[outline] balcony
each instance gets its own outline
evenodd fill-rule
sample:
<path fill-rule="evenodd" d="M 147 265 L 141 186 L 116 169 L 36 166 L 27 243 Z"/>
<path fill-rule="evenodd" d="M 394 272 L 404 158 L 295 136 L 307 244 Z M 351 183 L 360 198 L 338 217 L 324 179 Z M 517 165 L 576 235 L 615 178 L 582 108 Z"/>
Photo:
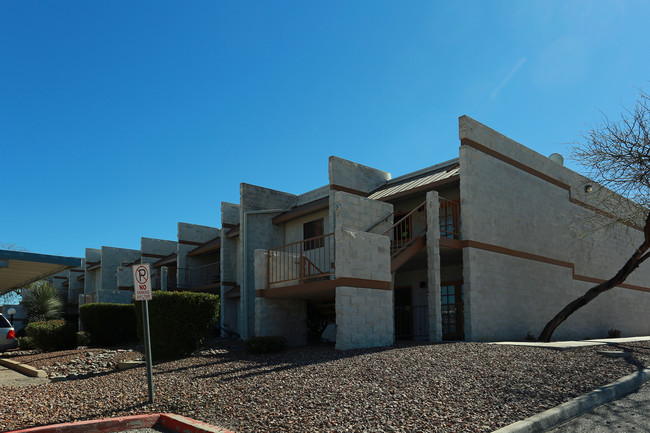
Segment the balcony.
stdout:
<path fill-rule="evenodd" d="M 184 268 L 188 287 L 182 290 L 213 292 L 220 289 L 221 283 L 220 266 L 220 262 L 215 262 L 189 268 Z"/>
<path fill-rule="evenodd" d="M 273 288 L 306 284 L 330 279 L 334 276 L 335 264 L 335 243 L 334 232 L 281 246 L 268 250 L 268 287 Z"/>

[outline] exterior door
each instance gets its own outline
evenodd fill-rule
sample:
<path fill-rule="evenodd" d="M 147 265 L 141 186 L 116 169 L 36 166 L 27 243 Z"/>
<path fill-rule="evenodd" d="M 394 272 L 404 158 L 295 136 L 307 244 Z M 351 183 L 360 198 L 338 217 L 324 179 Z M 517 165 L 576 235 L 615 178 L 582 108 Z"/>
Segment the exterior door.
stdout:
<path fill-rule="evenodd" d="M 412 291 L 411 287 L 403 287 L 401 288 L 395 288 L 394 293 L 395 323 L 395 335 L 397 339 L 413 339 L 413 312 Z"/>
<path fill-rule="evenodd" d="M 464 340 L 464 324 L 463 281 L 441 283 L 441 308 L 442 330 L 442 336 L 443 340 Z"/>

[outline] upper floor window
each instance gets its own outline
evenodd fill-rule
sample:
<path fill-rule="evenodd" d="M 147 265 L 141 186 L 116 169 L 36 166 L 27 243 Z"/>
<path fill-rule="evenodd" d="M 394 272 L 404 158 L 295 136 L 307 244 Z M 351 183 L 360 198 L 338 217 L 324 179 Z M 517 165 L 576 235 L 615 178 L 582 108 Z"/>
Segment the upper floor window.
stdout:
<path fill-rule="evenodd" d="M 324 217 L 316 220 L 304 223 L 303 226 L 303 239 L 307 240 L 304 244 L 304 249 L 309 250 L 321 247 L 323 246 L 323 240 L 322 236 L 324 235 Z M 311 239 L 316 238 L 318 239 Z"/>

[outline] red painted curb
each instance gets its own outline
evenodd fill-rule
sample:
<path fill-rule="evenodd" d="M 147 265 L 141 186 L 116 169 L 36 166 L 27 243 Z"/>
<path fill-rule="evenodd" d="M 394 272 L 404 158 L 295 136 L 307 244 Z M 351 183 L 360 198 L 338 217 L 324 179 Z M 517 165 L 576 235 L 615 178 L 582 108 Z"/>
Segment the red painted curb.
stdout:
<path fill-rule="evenodd" d="M 110 433 L 119 432 L 125 430 L 160 426 L 178 433 L 234 433 L 234 432 L 175 414 L 159 414 L 132 415 L 133 416 L 83 421 L 51 425 L 11 431 L 5 433 Z"/>
<path fill-rule="evenodd" d="M 184 433 L 233 433 L 235 432 L 195 420 L 174 414 L 160 414 L 160 417 L 156 425 L 159 425 L 175 432 Z"/>
<path fill-rule="evenodd" d="M 9 433 L 104 433 L 118 432 L 124 430 L 151 427 L 159 420 L 161 414 L 147 414 L 145 415 L 137 415 L 125 417 L 83 421 L 43 426 L 21 430 L 17 430 Z"/>

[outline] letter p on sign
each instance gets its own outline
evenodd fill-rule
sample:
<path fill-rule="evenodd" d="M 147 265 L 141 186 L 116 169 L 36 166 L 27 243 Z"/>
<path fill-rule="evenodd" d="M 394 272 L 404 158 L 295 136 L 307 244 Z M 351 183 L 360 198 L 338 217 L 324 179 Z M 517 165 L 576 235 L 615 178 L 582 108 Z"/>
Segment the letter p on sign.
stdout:
<path fill-rule="evenodd" d="M 147 264 L 132 265 L 133 272 L 135 295 L 135 301 L 147 301 L 152 299 L 150 264 L 146 263 Z"/>

